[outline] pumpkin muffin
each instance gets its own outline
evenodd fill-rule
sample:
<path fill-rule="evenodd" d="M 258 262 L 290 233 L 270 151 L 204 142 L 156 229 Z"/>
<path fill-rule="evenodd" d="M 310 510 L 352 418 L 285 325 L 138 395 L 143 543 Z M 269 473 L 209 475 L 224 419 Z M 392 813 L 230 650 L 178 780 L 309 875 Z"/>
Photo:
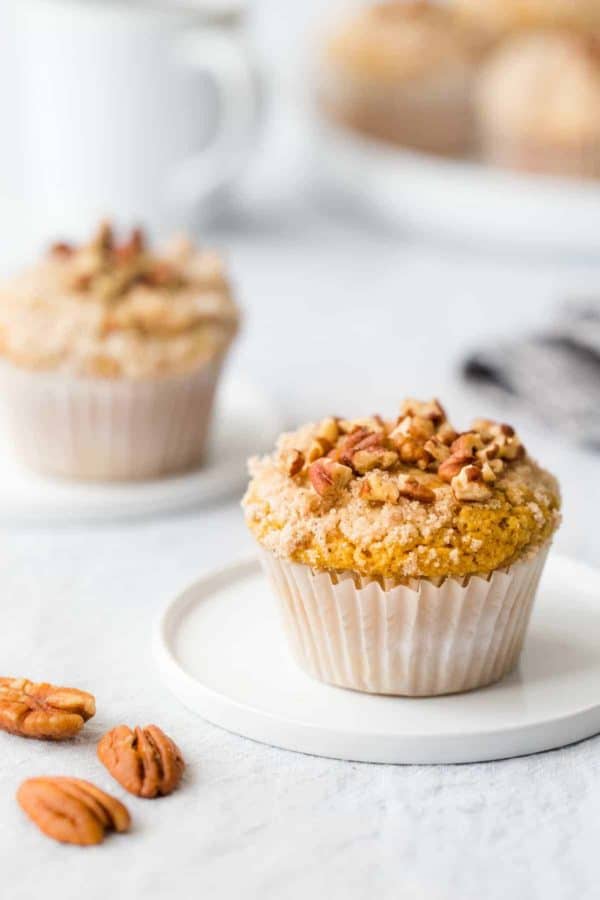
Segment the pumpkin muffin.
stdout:
<path fill-rule="evenodd" d="M 456 154 L 466 151 L 472 140 L 471 87 L 477 48 L 472 32 L 460 25 L 450 10 L 424 0 L 390 1 L 367 7 L 333 29 L 324 46 L 318 89 L 321 104 L 326 114 L 345 125 L 363 134 L 419 150 L 442 154 Z"/>
<path fill-rule="evenodd" d="M 391 421 L 376 417 L 354 420 L 330 418 L 281 437 L 273 454 L 250 462 L 251 481 L 243 502 L 247 524 L 260 545 L 262 561 L 281 603 L 293 652 L 300 665 L 317 678 L 358 690 L 420 696 L 468 690 L 500 679 L 517 665 L 536 589 L 551 538 L 559 522 L 559 492 L 556 479 L 531 460 L 511 426 L 477 419 L 469 432 L 456 433 L 439 402 L 405 401 L 399 417 Z"/>
<path fill-rule="evenodd" d="M 596 0 L 454 0 L 454 6 L 459 19 L 467 25 L 480 31 L 483 38 L 488 42 L 493 42 L 515 32 L 547 28 L 562 27 L 579 29 L 583 31 L 600 27 L 600 6 Z"/>
<path fill-rule="evenodd" d="M 509 40 L 496 51 L 482 69 L 477 92 L 477 112 L 483 153 L 487 162 L 519 170 L 569 176 L 600 177 L 600 42 L 597 37 L 571 32 L 550 31 L 516 36 Z"/>
<path fill-rule="evenodd" d="M 109 480 L 149 478 L 192 467 L 202 458 L 219 373 L 238 325 L 238 315 L 220 258 L 212 252 L 198 250 L 185 238 L 176 238 L 158 252 L 151 249 L 140 229 L 119 243 L 110 225 L 104 222 L 90 243 L 80 246 L 57 242 L 39 263 L 0 287 L 0 399 L 23 461 L 43 472 L 71 477 Z"/>

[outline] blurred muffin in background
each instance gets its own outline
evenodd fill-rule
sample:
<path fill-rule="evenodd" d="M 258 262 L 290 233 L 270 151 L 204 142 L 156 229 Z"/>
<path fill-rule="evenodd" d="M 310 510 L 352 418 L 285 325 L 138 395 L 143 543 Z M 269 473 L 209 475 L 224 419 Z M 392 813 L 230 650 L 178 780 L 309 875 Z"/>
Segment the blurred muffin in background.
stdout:
<path fill-rule="evenodd" d="M 176 238 L 160 251 L 151 251 L 140 229 L 119 244 L 109 224 L 104 223 L 89 244 L 79 247 L 59 242 L 37 265 L 2 286 L 0 296 L 0 398 L 21 459 L 36 470 L 66 477 L 110 480 L 150 478 L 190 468 L 202 459 L 219 372 L 238 326 L 238 314 L 220 258 L 212 252 L 198 250 L 185 238 Z"/>
<path fill-rule="evenodd" d="M 487 162 L 524 171 L 573 176 L 600 177 L 600 44 L 596 38 L 573 32 L 543 31 L 513 37 L 503 44 L 490 58 L 481 70 L 476 105 L 483 155 Z"/>
<path fill-rule="evenodd" d="M 415 149 L 441 154 L 463 153 L 470 146 L 473 134 L 471 100 L 473 69 L 478 52 L 472 31 L 458 23 L 451 11 L 424 0 L 393 1 L 375 4 L 358 12 L 331 32 L 324 48 L 319 81 L 320 102 L 327 113 L 345 125 L 365 134 Z"/>
<path fill-rule="evenodd" d="M 569 27 L 585 30 L 600 27 L 600 3 L 596 0 L 454 0 L 454 5 L 460 19 L 468 25 L 479 29 L 488 41 L 493 41 L 516 31 L 549 27 Z"/>

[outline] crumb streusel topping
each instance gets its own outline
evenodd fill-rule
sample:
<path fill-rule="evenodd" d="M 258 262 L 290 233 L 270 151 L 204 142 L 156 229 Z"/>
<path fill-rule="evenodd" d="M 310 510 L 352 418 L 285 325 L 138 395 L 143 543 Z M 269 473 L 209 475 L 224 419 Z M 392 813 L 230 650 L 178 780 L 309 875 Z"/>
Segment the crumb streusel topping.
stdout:
<path fill-rule="evenodd" d="M 450 10 L 425 0 L 388 0 L 359 11 L 355 17 L 333 31 L 326 48 L 328 60 L 346 70 L 349 74 L 382 81 L 396 81 L 399 77 L 413 78 L 443 67 L 462 66 L 473 57 L 476 46 L 474 35 L 459 23 Z"/>
<path fill-rule="evenodd" d="M 185 372 L 225 351 L 237 330 L 238 316 L 220 256 L 211 251 L 197 250 L 186 238 L 175 238 L 159 252 L 151 251 L 142 232 L 136 229 L 125 242 L 117 242 L 110 225 L 104 222 L 91 242 L 79 247 L 64 243 L 55 243 L 43 261 L 0 287 L 0 353 L 19 366 L 32 369 L 62 371 L 84 376 L 142 378 Z"/>
<path fill-rule="evenodd" d="M 468 432 L 455 432 L 438 400 L 425 403 L 408 399 L 396 420 L 385 420 L 378 416 L 351 421 L 332 417 L 281 436 L 273 455 L 250 460 L 251 481 L 243 502 L 248 526 L 261 544 L 276 555 L 320 569 L 355 571 L 362 575 L 381 577 L 437 577 L 487 574 L 535 551 L 549 539 L 559 522 L 560 495 L 556 479 L 538 466 L 527 454 L 517 434 L 510 426 L 483 419 L 476 420 Z"/>

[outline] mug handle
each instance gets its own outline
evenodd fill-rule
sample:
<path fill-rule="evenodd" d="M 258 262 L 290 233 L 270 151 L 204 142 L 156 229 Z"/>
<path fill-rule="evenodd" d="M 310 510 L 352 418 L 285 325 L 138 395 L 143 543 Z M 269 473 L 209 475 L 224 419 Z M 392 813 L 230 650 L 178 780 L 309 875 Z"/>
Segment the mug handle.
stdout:
<path fill-rule="evenodd" d="M 201 29 L 187 31 L 178 38 L 174 50 L 177 61 L 187 68 L 210 75 L 217 92 L 217 122 L 214 136 L 206 147 L 180 162 L 169 175 L 167 189 L 170 201 L 180 208 L 191 206 L 210 197 L 231 183 L 243 168 L 252 145 L 257 128 L 260 98 L 257 74 L 247 50 L 239 38 L 231 34 L 226 28 L 209 25 Z"/>

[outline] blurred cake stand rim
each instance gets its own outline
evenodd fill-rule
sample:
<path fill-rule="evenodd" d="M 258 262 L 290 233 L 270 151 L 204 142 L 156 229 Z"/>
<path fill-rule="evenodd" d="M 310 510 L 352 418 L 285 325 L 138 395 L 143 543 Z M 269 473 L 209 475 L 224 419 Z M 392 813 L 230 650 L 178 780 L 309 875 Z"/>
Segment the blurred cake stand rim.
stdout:
<path fill-rule="evenodd" d="M 318 179 L 363 208 L 379 213 L 385 220 L 419 231 L 481 242 L 503 243 L 511 246 L 583 253 L 598 252 L 600 245 L 600 181 L 514 172 L 473 161 L 438 157 L 401 148 L 368 138 L 332 122 L 315 112 L 311 118 L 316 146 L 315 162 Z"/>
<path fill-rule="evenodd" d="M 249 456 L 268 449 L 284 425 L 282 418 L 269 397 L 260 389 L 247 381 L 226 377 L 219 390 L 214 413 L 211 436 L 204 465 L 194 470 L 160 479 L 135 482 L 94 482 L 72 481 L 42 476 L 21 465 L 15 456 L 5 435 L 0 434 L 0 524 L 17 523 L 44 525 L 116 520 L 163 514 L 214 502 L 218 499 L 242 491 L 247 479 L 246 461 Z"/>
<path fill-rule="evenodd" d="M 321 684 L 302 672 L 293 662 L 281 631 L 276 605 L 256 558 L 244 559 L 204 576 L 167 604 L 154 629 L 154 655 L 167 686 L 186 707 L 216 725 L 240 735 L 289 750 L 339 759 L 379 763 L 439 764 L 476 762 L 512 757 L 562 747 L 600 732 L 600 572 L 566 557 L 551 554 L 543 576 L 520 668 L 496 685 L 468 693 L 434 698 L 416 699 L 370 695 Z"/>

